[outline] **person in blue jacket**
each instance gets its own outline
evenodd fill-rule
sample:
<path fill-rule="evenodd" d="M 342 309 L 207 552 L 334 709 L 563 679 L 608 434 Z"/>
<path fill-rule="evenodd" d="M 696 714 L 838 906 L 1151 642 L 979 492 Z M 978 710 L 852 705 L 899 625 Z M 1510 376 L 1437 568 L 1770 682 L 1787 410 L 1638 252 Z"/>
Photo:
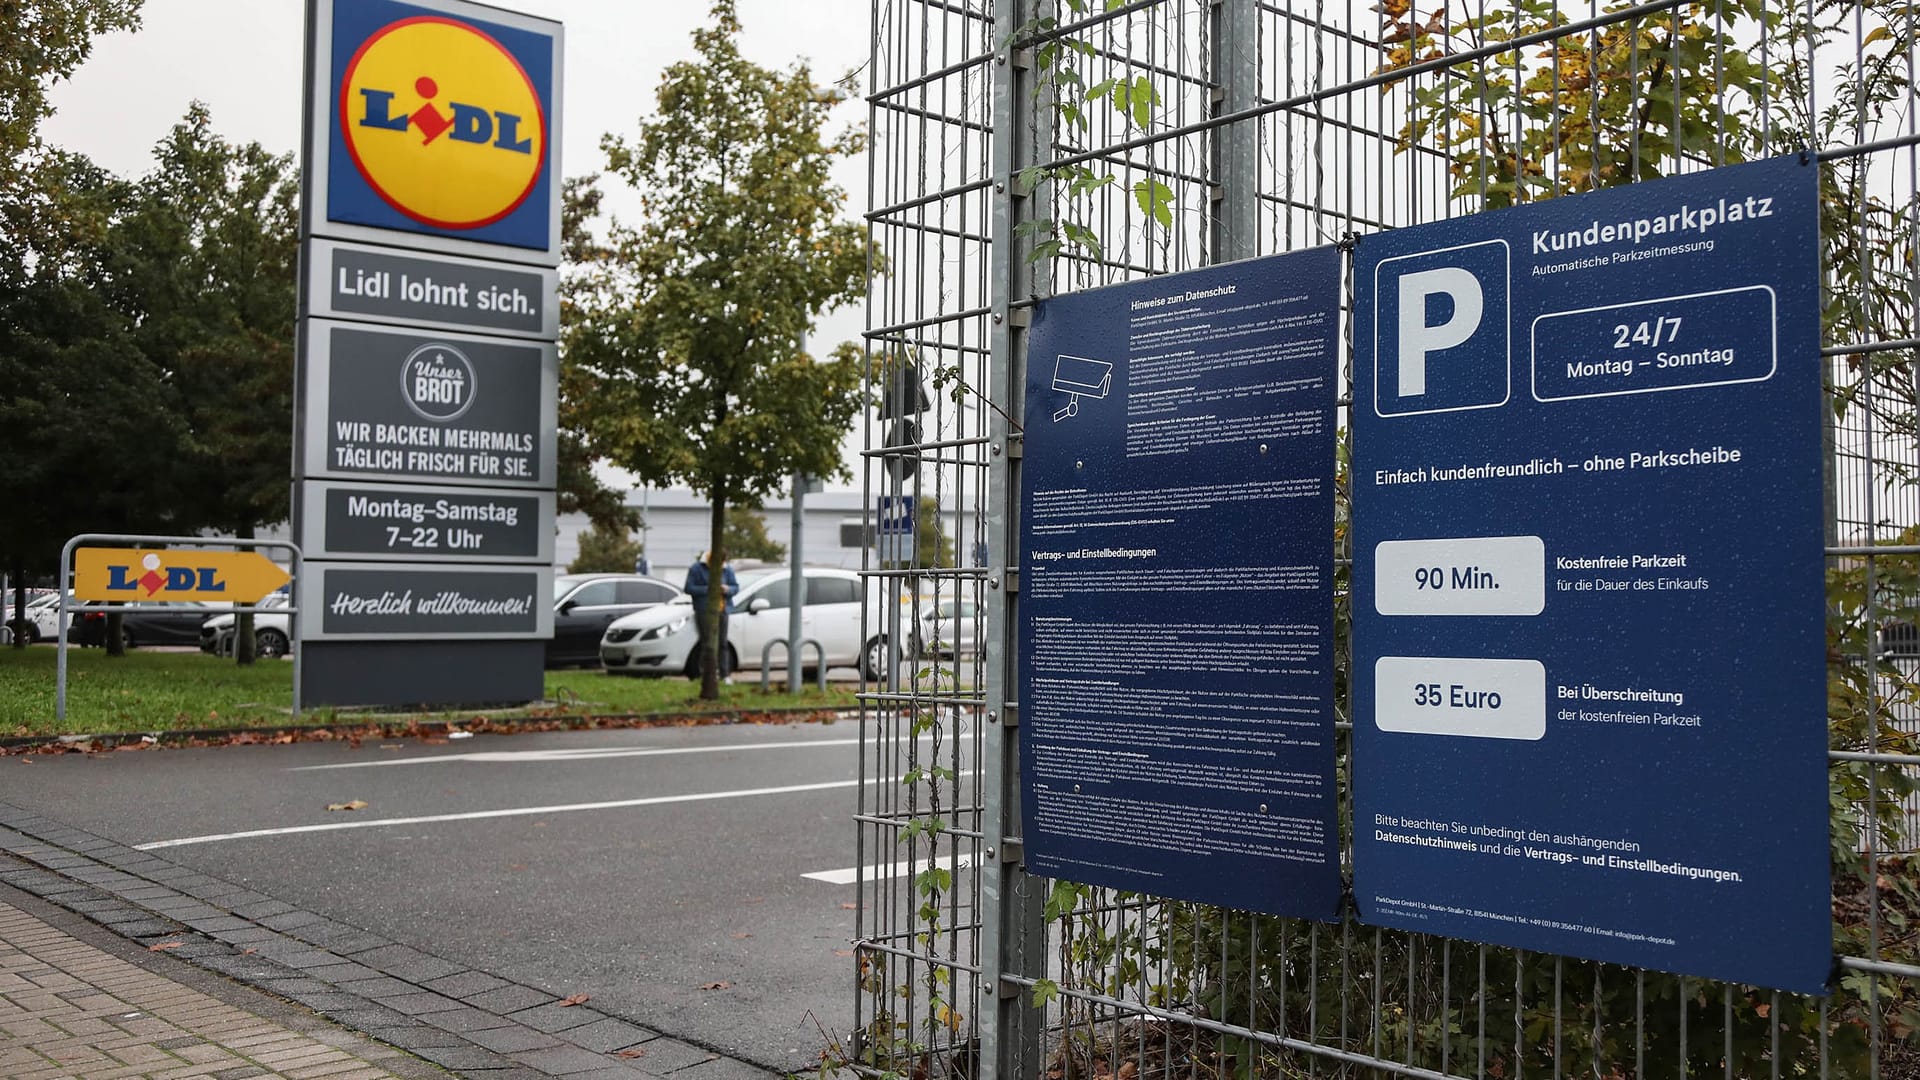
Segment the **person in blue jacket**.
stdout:
<path fill-rule="evenodd" d="M 717 630 L 719 677 L 725 679 L 732 673 L 728 660 L 727 639 L 728 614 L 734 597 L 739 592 L 739 584 L 730 563 L 722 563 L 722 586 L 725 598 L 720 612 Z M 683 589 L 692 597 L 696 612 L 704 611 L 710 580 L 708 562 L 710 553 L 703 551 L 687 571 Z M 696 617 L 696 625 L 702 632 L 696 647 L 695 657 L 705 656 L 704 620 Z M 697 680 L 700 676 L 698 660 L 691 671 L 691 677 Z"/>

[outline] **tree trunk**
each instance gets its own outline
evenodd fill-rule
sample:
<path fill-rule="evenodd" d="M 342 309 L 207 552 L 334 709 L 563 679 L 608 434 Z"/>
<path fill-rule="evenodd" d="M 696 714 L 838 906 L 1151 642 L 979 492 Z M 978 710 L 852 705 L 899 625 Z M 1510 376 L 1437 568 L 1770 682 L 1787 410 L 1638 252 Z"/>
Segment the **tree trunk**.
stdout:
<path fill-rule="evenodd" d="M 234 628 L 235 635 L 233 649 L 237 666 L 254 666 L 257 658 L 257 645 L 255 635 L 255 617 L 250 607 L 236 613 Z"/>
<path fill-rule="evenodd" d="M 255 638 L 254 616 L 251 610 L 242 610 L 236 613 L 234 628 L 235 634 L 233 651 L 237 666 L 243 667 L 254 666 L 257 656 L 257 646 Z M 251 546 L 235 549 L 241 551 L 252 551 Z M 246 531 L 252 531 L 250 526 Z"/>
<path fill-rule="evenodd" d="M 705 632 L 702 636 L 706 643 L 701 660 L 701 700 L 714 701 L 719 699 L 719 671 L 726 644 L 720 635 L 721 614 L 727 602 L 724 575 L 725 560 L 724 539 L 726 504 L 724 497 L 716 493 L 712 501 L 710 524 L 710 543 L 708 553 L 708 587 L 700 615 Z"/>
<path fill-rule="evenodd" d="M 10 568 L 15 587 L 13 591 L 13 603 L 14 611 L 12 624 L 14 628 L 13 648 L 23 650 L 27 647 L 27 625 L 25 616 L 26 594 L 24 563 L 17 557 Z"/>

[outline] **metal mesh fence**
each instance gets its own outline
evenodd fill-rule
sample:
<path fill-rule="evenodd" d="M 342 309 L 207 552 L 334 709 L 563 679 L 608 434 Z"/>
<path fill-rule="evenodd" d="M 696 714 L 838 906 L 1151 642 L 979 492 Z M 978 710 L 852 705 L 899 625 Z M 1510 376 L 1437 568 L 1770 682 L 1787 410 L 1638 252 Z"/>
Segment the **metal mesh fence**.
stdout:
<path fill-rule="evenodd" d="M 886 583 L 888 656 L 864 695 L 856 1028 L 846 1063 L 874 1075 L 1074 1078 L 1368 1076 L 1920 1076 L 1916 873 L 1920 707 L 1920 442 L 1916 428 L 1920 208 L 1919 13 L 1903 3 L 1739 0 L 1268 3 L 1252 0 L 874 0 L 870 82 L 870 222 L 878 254 L 867 325 L 873 387 L 925 380 L 926 410 L 898 395 L 868 423 L 868 495 L 911 497 L 921 509 L 921 544 L 869 567 Z M 1037 879 L 1021 866 L 1014 635 L 1024 324 L 1038 298 L 1774 154 L 1797 151 L 1821 159 L 1823 347 L 1829 383 L 1828 584 L 1836 993 L 1823 1000 L 1345 923 L 1329 926 Z M 1335 551 L 1346 557 L 1344 453 Z M 1765 829 L 1770 808 L 1760 792 L 1740 812 Z M 1343 666 L 1336 701 L 1344 729 L 1348 706 Z M 1337 641 L 1346 642 L 1343 560 Z"/>

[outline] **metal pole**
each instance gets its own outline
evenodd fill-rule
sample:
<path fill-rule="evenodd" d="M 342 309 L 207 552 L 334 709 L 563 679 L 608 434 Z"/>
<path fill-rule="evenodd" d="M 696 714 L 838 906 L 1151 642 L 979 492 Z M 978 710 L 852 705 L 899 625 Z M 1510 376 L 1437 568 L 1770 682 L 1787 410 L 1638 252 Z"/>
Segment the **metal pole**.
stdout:
<path fill-rule="evenodd" d="M 67 655 L 69 630 L 68 621 L 68 600 L 73 589 L 72 570 L 72 554 L 75 547 L 84 537 L 77 536 L 72 538 L 63 546 L 60 564 L 60 593 L 57 616 L 57 638 L 56 720 L 63 722 L 65 718 L 68 659 Z"/>
<path fill-rule="evenodd" d="M 799 694 L 802 684 L 802 656 L 800 646 L 801 638 L 802 608 L 805 602 L 806 584 L 803 572 L 803 518 L 808 478 L 797 473 L 792 476 L 792 501 L 790 511 L 790 559 L 791 571 L 787 636 L 788 650 L 788 693 Z"/>
<path fill-rule="evenodd" d="M 304 552 L 296 546 L 292 552 L 292 579 L 289 586 L 289 607 L 293 612 L 288 621 L 290 647 L 293 651 L 292 698 L 290 716 L 291 722 L 298 723 L 303 703 L 304 638 L 301 632 L 301 619 L 300 614 L 303 597 L 304 565 Z"/>
<path fill-rule="evenodd" d="M 1007 409 L 992 419 L 987 498 L 987 526 L 991 553 L 985 619 L 992 636 L 983 668 L 984 728 L 980 745 L 983 866 L 980 871 L 982 989 L 979 1080 L 1024 1080 L 1041 1075 L 1043 1011 L 1034 1006 L 1024 984 L 1001 977 L 1039 978 L 1046 972 L 1042 891 L 1007 840 L 1021 835 L 1017 695 L 1011 646 L 1017 639 L 1019 441 L 1017 420 L 1024 416 L 1025 337 L 1015 322 L 1014 302 L 1051 292 L 1051 261 L 1029 263 L 1016 227 L 1026 216 L 1045 215 L 1053 197 L 1044 181 L 1023 199 L 1016 178 L 1023 166 L 1052 158 L 1054 96 L 1046 85 L 1037 86 L 1027 50 L 1014 47 L 1029 20 L 1058 14 L 1054 0 L 1011 0 L 994 6 L 993 40 L 998 43 L 991 83 L 990 305 L 988 398 Z"/>
<path fill-rule="evenodd" d="M 1260 124 L 1256 121 L 1243 121 L 1214 129 L 1209 135 L 1212 190 L 1211 205 L 1211 246 L 1209 262 L 1218 263 L 1251 258 L 1259 255 L 1259 217 L 1258 186 Z M 1212 107 L 1215 116 L 1234 114 L 1259 105 L 1259 69 L 1260 26 L 1256 0 L 1216 0 L 1211 17 L 1212 40 L 1208 60 L 1214 67 L 1209 80 L 1222 91 Z"/>

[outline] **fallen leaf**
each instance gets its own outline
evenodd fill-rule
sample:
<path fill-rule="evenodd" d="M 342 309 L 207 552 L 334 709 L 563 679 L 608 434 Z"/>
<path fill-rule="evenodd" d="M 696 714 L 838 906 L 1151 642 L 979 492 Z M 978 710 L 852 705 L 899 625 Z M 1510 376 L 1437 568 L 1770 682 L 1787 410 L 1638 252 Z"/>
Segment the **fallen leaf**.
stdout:
<path fill-rule="evenodd" d="M 584 1004 L 590 1000 L 590 995 L 583 993 L 576 993 L 565 998 L 558 1003 L 560 1007 L 572 1007 Z"/>
<path fill-rule="evenodd" d="M 177 949 L 181 947 L 184 943 L 177 941 L 160 942 L 149 946 L 149 951 L 159 952 Z"/>
<path fill-rule="evenodd" d="M 252 955 L 257 953 L 257 949 L 249 948 L 241 951 L 240 955 Z"/>
<path fill-rule="evenodd" d="M 635 1046 L 616 1052 L 613 1056 L 625 1059 L 633 1059 L 645 1056 L 648 1052 L 646 1048 L 641 1046 Z"/>
<path fill-rule="evenodd" d="M 699 989 L 709 991 L 729 989 L 732 985 L 729 981 L 721 980 L 701 985 Z"/>
<path fill-rule="evenodd" d="M 369 804 L 363 800 L 355 799 L 347 802 L 328 804 L 326 808 L 329 811 L 356 811 L 366 808 Z"/>
<path fill-rule="evenodd" d="M 854 902 L 844 902 L 840 904 L 840 908 L 844 910 L 856 910 L 859 908 L 859 904 Z"/>
<path fill-rule="evenodd" d="M 1136 1063 L 1130 1060 L 1123 1063 L 1120 1067 L 1116 1075 L 1116 1080 L 1135 1080 L 1138 1070 Z"/>
<path fill-rule="evenodd" d="M 832 951 L 834 956 L 844 958 L 852 957 L 854 954 L 854 950 L 836 950 L 838 949 Z"/>
<path fill-rule="evenodd" d="M 753 934 L 749 932 L 736 932 L 730 936 L 735 940 L 742 940 L 752 938 Z"/>

